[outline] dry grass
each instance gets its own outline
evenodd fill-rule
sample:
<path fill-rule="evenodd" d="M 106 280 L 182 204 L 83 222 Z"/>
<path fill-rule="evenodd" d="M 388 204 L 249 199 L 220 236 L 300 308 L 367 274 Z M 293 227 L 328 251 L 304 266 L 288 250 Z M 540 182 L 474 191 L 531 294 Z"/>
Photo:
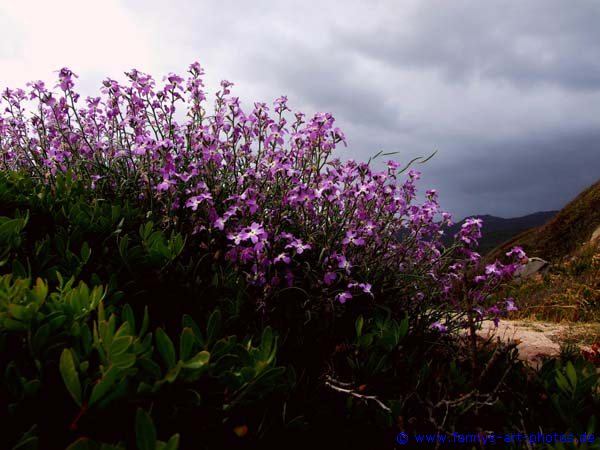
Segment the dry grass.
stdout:
<path fill-rule="evenodd" d="M 515 297 L 518 301 L 519 311 L 511 314 L 510 319 L 524 319 L 557 322 L 600 322 L 600 241 L 595 243 L 587 243 L 577 249 L 572 256 L 554 262 L 548 272 L 544 274 L 538 274 L 528 279 L 513 284 L 506 288 L 506 294 Z"/>
<path fill-rule="evenodd" d="M 525 231 L 511 240 L 498 247 L 487 255 L 490 260 L 501 259 L 506 251 L 516 245 L 522 246 L 528 255 L 540 257 L 547 260 L 555 261 L 568 255 L 574 254 L 582 244 L 588 241 L 594 231 L 600 224 L 600 180 L 582 192 L 559 212 L 556 216 L 545 225 Z"/>
<path fill-rule="evenodd" d="M 570 324 L 558 336 L 557 342 L 564 344 L 569 344 L 581 346 L 590 346 L 600 341 L 600 323 L 580 323 L 576 324 Z"/>

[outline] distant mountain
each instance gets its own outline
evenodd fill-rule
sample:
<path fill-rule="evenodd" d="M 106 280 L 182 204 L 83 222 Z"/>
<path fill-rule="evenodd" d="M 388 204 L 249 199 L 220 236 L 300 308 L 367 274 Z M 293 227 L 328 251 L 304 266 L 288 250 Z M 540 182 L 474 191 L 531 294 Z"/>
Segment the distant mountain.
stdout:
<path fill-rule="evenodd" d="M 478 215 L 469 217 L 482 219 L 483 223 L 482 234 L 483 234 L 478 251 L 482 254 L 486 254 L 496 247 L 523 232 L 532 228 L 540 226 L 552 219 L 559 211 L 545 211 L 535 213 L 520 217 L 512 218 L 503 218 L 490 215 Z M 444 242 L 449 243 L 452 241 L 453 237 L 460 229 L 465 220 L 463 220 L 445 229 Z"/>
<path fill-rule="evenodd" d="M 600 226 L 600 180 L 581 193 L 545 224 L 523 232 L 499 246 L 488 254 L 490 258 L 500 257 L 510 248 L 516 245 L 522 246 L 528 255 L 540 257 L 549 261 L 557 260 L 570 255 L 590 239 Z"/>

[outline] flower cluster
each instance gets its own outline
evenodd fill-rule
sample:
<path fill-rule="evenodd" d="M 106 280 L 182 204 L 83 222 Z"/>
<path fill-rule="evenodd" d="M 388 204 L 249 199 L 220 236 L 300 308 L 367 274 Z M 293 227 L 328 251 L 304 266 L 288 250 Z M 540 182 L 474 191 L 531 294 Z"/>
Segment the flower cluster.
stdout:
<path fill-rule="evenodd" d="M 4 170 L 25 170 L 42 181 L 51 183 L 58 172 L 70 171 L 93 188 L 115 195 L 127 195 L 132 192 L 169 223 L 188 227 L 207 251 L 221 250 L 227 262 L 244 273 L 264 301 L 285 287 L 300 286 L 312 297 L 344 303 L 356 297 L 371 299 L 397 296 L 398 301 L 454 303 L 457 281 L 474 272 L 469 293 L 480 316 L 499 315 L 500 302 L 484 309 L 484 303 L 496 285 L 511 276 L 517 265 L 492 264 L 479 271 L 480 257 L 474 250 L 481 235 L 479 219 L 466 221 L 451 248 L 445 248 L 440 239 L 445 226 L 452 224 L 450 215 L 440 210 L 436 191 L 428 191 L 424 203 L 416 204 L 418 172 L 410 170 L 405 179 L 400 179 L 399 164 L 391 160 L 378 172 L 367 163 L 340 160 L 333 154 L 337 144 L 346 144 L 345 137 L 329 113 L 316 113 L 311 119 L 299 112 L 292 112 L 285 97 L 277 98 L 272 106 L 257 102 L 248 110 L 242 108 L 239 98 L 231 95 L 232 82 L 222 81 L 212 111 L 207 112 L 202 69 L 198 63 L 191 64 L 187 80 L 173 73 L 165 77 L 160 88 L 152 77 L 136 70 L 126 73 L 129 82 L 123 84 L 111 79 L 104 80 L 100 97 L 87 97 L 82 104 L 74 88 L 75 73 L 66 68 L 59 70 L 59 93 L 49 91 L 41 81 L 28 83 L 29 91 L 5 89 L 2 96 L 5 106 L 0 116 L 0 149 Z M 504 300 L 505 311 L 514 308 L 512 300 Z M 522 261 L 524 255 L 517 251 L 510 255 Z M 183 110 L 186 117 L 182 120 L 175 115 Z M 27 110 L 25 103 L 33 101 L 35 105 Z"/>

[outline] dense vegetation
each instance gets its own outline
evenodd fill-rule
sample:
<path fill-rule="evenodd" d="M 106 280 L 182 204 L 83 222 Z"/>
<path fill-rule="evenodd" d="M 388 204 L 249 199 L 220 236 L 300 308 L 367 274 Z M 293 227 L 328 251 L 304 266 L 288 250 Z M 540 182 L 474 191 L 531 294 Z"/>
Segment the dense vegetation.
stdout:
<path fill-rule="evenodd" d="M 3 426 L 2 449 L 167 449 L 303 447 L 393 448 L 397 432 L 554 431 L 580 433 L 594 430 L 594 415 L 599 406 L 598 377 L 592 364 L 576 354 L 548 362 L 537 373 L 516 360 L 516 349 L 478 340 L 475 331 L 484 319 L 497 320 L 515 307 L 514 300 L 497 294 L 527 257 L 517 248 L 507 252 L 511 262 L 484 264 L 475 249 L 481 234 L 478 219 L 465 222 L 450 245 L 442 244 L 439 231 L 451 218 L 438 208 L 436 192 L 429 191 L 424 204 L 415 204 L 417 172 L 411 171 L 402 181 L 398 163 L 388 162 L 384 171 L 375 172 L 369 164 L 332 158 L 334 147 L 345 139 L 329 114 L 318 114 L 308 121 L 298 112 L 288 124 L 286 98 L 276 100 L 273 114 L 260 102 L 247 114 L 230 93 L 231 82 L 223 82 L 211 115 L 205 111 L 200 67 L 193 63 L 187 80 L 172 74 L 158 91 L 152 77 L 132 70 L 128 86 L 106 79 L 102 97 L 86 99 L 86 106 L 78 108 L 79 95 L 73 91 L 75 75 L 67 69 L 59 71 L 60 94 L 48 92 L 42 82 L 31 83 L 29 92 L 6 89 L 0 125 L 0 416 Z M 187 103 L 186 122 L 180 125 L 175 118 L 175 103 Z"/>

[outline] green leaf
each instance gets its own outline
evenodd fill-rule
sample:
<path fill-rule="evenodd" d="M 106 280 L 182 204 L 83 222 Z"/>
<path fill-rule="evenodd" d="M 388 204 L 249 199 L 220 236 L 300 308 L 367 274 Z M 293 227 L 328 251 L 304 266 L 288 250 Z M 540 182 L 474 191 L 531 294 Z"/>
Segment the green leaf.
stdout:
<path fill-rule="evenodd" d="M 83 264 L 87 263 L 89 259 L 91 254 L 91 250 L 88 243 L 84 242 L 81 249 L 80 253 L 82 261 Z"/>
<path fill-rule="evenodd" d="M 180 438 L 179 434 L 174 434 L 169 440 L 164 448 L 164 450 L 176 450 L 179 448 L 179 444 Z"/>
<path fill-rule="evenodd" d="M 125 304 L 122 310 L 122 318 L 129 324 L 129 328 L 134 334 L 135 330 L 135 316 L 131 307 L 129 304 Z"/>
<path fill-rule="evenodd" d="M 36 298 L 40 303 L 44 301 L 45 300 L 48 293 L 48 286 L 46 282 L 40 278 L 38 277 L 36 281 L 35 285 L 32 290 Z"/>
<path fill-rule="evenodd" d="M 139 367 L 143 370 L 147 372 L 154 378 L 161 378 L 161 369 L 159 365 L 151 359 L 146 358 L 142 358 L 138 360 Z"/>
<path fill-rule="evenodd" d="M 136 415 L 136 441 L 138 450 L 156 450 L 156 432 L 151 417 L 145 410 L 138 408 Z"/>
<path fill-rule="evenodd" d="M 115 382 L 119 373 L 119 368 L 111 367 L 104 375 L 100 381 L 94 386 L 89 402 L 89 406 L 91 406 L 101 399 L 111 389 Z"/>
<path fill-rule="evenodd" d="M 76 369 L 71 349 L 64 349 L 60 358 L 59 368 L 64 382 L 69 392 L 79 407 L 82 403 L 82 389 Z"/>
<path fill-rule="evenodd" d="M 131 353 L 122 353 L 122 354 L 115 356 L 111 358 L 111 362 L 114 367 L 120 369 L 126 369 L 131 367 L 135 364 L 136 360 L 136 355 Z"/>
<path fill-rule="evenodd" d="M 372 344 L 373 340 L 373 335 L 371 334 L 364 334 L 366 335 L 362 335 L 358 340 L 358 345 L 362 347 L 368 347 Z"/>
<path fill-rule="evenodd" d="M 557 370 L 556 372 L 555 381 L 560 390 L 561 389 L 564 393 L 569 393 L 570 389 L 568 382 L 566 378 L 561 372 Z"/>
<path fill-rule="evenodd" d="M 88 355 L 90 353 L 92 346 L 93 340 L 92 333 L 88 325 L 84 324 L 81 329 L 81 339 L 82 349 L 84 353 L 84 355 Z"/>
<path fill-rule="evenodd" d="M 182 321 L 183 327 L 188 327 L 192 329 L 194 333 L 198 343 L 200 346 L 204 346 L 204 340 L 201 332 L 199 327 L 196 322 L 192 319 L 192 317 L 186 314 L 182 317 Z"/>
<path fill-rule="evenodd" d="M 207 327 L 207 346 L 210 346 L 216 339 L 219 333 L 220 329 L 221 319 L 221 313 L 217 308 L 210 316 L 208 320 Z"/>
<path fill-rule="evenodd" d="M 357 337 L 360 337 L 362 333 L 362 331 L 364 324 L 364 319 L 362 315 L 360 315 L 357 319 L 355 325 L 356 333 Z"/>
<path fill-rule="evenodd" d="M 22 305 L 16 304 L 8 304 L 8 311 L 12 317 L 19 321 L 28 321 L 30 317 L 31 313 L 31 309 Z"/>
<path fill-rule="evenodd" d="M 133 337 L 129 336 L 122 336 L 113 340 L 111 344 L 109 352 L 111 356 L 116 356 L 120 354 L 125 352 L 133 342 Z"/>
<path fill-rule="evenodd" d="M 39 440 L 36 436 L 31 436 L 21 441 L 12 448 L 12 450 L 37 450 L 38 448 Z"/>
<path fill-rule="evenodd" d="M 149 325 L 149 320 L 150 322 L 148 309 L 147 305 L 144 309 L 144 314 L 142 323 L 139 335 L 141 338 L 147 332 Z"/>
<path fill-rule="evenodd" d="M 180 344 L 179 359 L 183 361 L 187 360 L 190 356 L 193 348 L 194 343 L 196 339 L 193 330 L 190 328 L 184 328 L 181 334 L 180 339 Z"/>
<path fill-rule="evenodd" d="M 202 367 L 207 364 L 210 359 L 210 353 L 207 351 L 201 351 L 192 358 L 184 363 L 183 367 L 189 369 L 198 369 Z"/>
<path fill-rule="evenodd" d="M 59 314 L 57 316 L 52 318 L 49 322 L 49 323 L 51 330 L 55 330 L 62 326 L 65 322 L 66 322 L 67 318 L 65 315 Z"/>
<path fill-rule="evenodd" d="M 265 356 L 267 356 L 270 352 L 272 348 L 274 340 L 273 332 L 270 326 L 267 326 L 263 331 L 261 339 L 261 349 L 265 352 Z"/>
<path fill-rule="evenodd" d="M 32 346 L 35 353 L 39 353 L 43 349 L 46 344 L 50 334 L 50 324 L 43 324 L 37 331 L 33 337 L 32 342 Z"/>
<path fill-rule="evenodd" d="M 597 420 L 595 415 L 591 416 L 587 426 L 587 432 L 588 436 L 593 434 L 596 430 L 596 420 Z"/>
<path fill-rule="evenodd" d="M 401 321 L 398 335 L 399 339 L 398 340 L 400 341 L 407 335 L 409 327 L 409 321 L 408 317 L 406 317 Z"/>
<path fill-rule="evenodd" d="M 103 444 L 93 441 L 88 438 L 80 438 L 70 445 L 66 450 L 126 450 L 123 446 L 119 445 L 115 445 Z"/>
<path fill-rule="evenodd" d="M 41 382 L 37 379 L 33 379 L 28 381 L 23 384 L 23 390 L 26 396 L 32 396 L 36 395 L 39 390 L 41 386 Z"/>
<path fill-rule="evenodd" d="M 170 383 L 173 383 L 176 379 L 180 372 L 183 365 L 183 361 L 178 361 L 174 368 L 171 369 L 165 376 L 165 380 Z"/>
<path fill-rule="evenodd" d="M 566 373 L 572 387 L 574 391 L 577 385 L 577 376 L 575 368 L 570 360 L 567 364 L 566 369 Z"/>
<path fill-rule="evenodd" d="M 153 227 L 153 223 L 154 222 L 150 221 L 145 224 L 140 226 L 139 233 L 142 240 L 147 241 L 150 236 L 152 232 Z"/>
<path fill-rule="evenodd" d="M 162 357 L 168 368 L 171 369 L 175 366 L 176 362 L 176 358 L 174 346 L 172 341 L 166 333 L 159 327 L 156 332 L 156 341 L 158 350 Z"/>

